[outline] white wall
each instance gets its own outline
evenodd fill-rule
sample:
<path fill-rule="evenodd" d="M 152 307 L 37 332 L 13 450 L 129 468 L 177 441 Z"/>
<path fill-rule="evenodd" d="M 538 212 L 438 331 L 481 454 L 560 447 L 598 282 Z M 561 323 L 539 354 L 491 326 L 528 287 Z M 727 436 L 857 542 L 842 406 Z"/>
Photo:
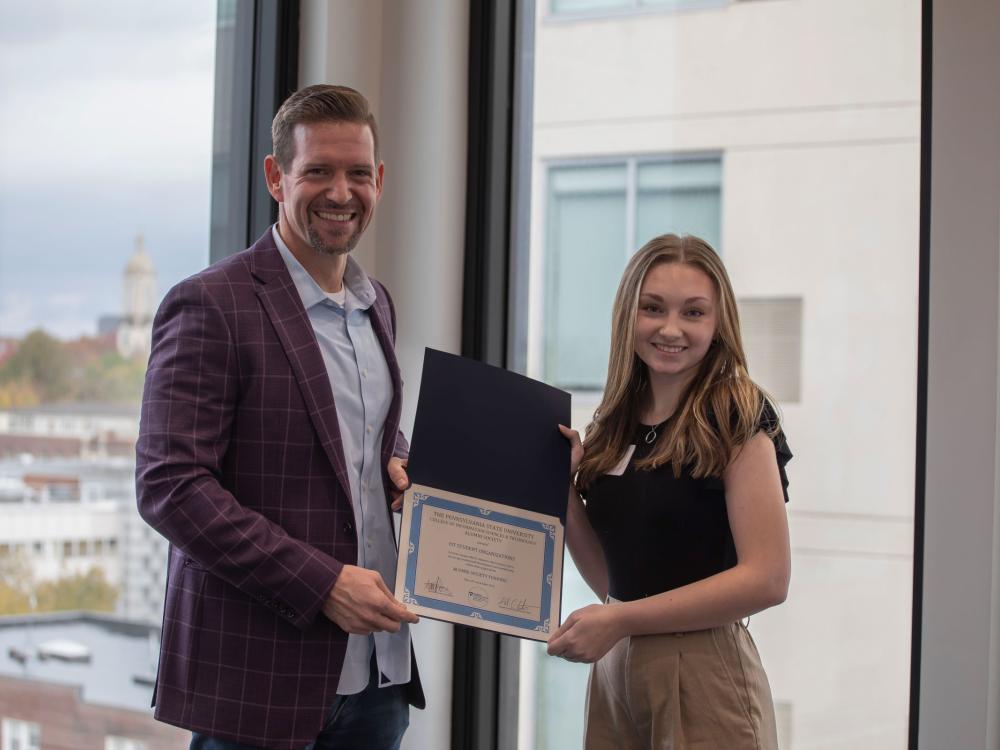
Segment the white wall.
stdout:
<path fill-rule="evenodd" d="M 460 0 L 443 0 L 431 3 L 336 0 L 305 0 L 302 4 L 300 63 L 300 86 L 321 82 L 349 84 L 368 96 L 379 123 L 385 172 L 384 191 L 373 224 L 354 253 L 367 270 L 387 285 L 395 300 L 398 324 L 397 351 L 405 380 L 403 424 L 408 435 L 412 427 L 425 345 L 455 353 L 460 348 L 465 195 L 468 3 Z M 450 746 L 452 653 L 452 627 L 425 619 L 412 632 L 428 704 L 427 711 L 412 711 L 403 748 L 445 748 Z"/>

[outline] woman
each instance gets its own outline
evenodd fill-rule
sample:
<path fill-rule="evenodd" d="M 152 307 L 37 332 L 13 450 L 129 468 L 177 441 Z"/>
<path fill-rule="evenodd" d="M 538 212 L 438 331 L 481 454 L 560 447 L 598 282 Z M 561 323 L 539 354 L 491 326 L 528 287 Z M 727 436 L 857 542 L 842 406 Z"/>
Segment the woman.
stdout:
<path fill-rule="evenodd" d="M 646 748 L 738 750 L 744 748 L 777 749 L 774 713 L 769 687 L 754 644 L 741 620 L 785 600 L 790 574 L 784 465 L 791 457 L 768 397 L 748 376 L 734 294 L 723 264 L 708 244 L 696 237 L 665 235 L 650 241 L 630 259 L 615 298 L 608 377 L 604 395 L 582 446 L 576 432 L 560 426 L 573 445 L 574 486 L 570 491 L 566 537 L 575 564 L 603 603 L 573 611 L 549 640 L 548 653 L 573 661 L 594 662 L 589 682 L 585 742 L 587 750 Z"/>

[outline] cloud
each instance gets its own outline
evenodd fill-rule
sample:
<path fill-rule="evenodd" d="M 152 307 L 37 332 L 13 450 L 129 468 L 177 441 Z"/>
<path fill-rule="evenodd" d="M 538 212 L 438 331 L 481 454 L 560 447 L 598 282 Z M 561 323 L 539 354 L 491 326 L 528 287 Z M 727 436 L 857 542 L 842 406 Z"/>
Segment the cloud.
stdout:
<path fill-rule="evenodd" d="M 62 337 L 94 332 L 98 315 L 120 312 L 121 274 L 136 233 L 144 233 L 159 274 L 161 293 L 176 281 L 202 268 L 207 263 L 211 185 L 216 4 L 202 0 L 172 0 L 168 3 L 130 0 L 103 0 L 99 3 L 59 0 L 18 3 L 0 0 L 0 157 L 8 177 L 0 187 L 0 334 L 19 335 L 39 325 Z"/>
<path fill-rule="evenodd" d="M 64 179 L 113 174 L 183 176 L 206 171 L 210 165 L 214 78 L 215 29 L 213 4 L 201 2 L 179 3 L 74 3 L 49 1 L 5 7 L 0 64 L 0 112 L 4 163 L 30 181 L 51 179 L 53 169 Z"/>

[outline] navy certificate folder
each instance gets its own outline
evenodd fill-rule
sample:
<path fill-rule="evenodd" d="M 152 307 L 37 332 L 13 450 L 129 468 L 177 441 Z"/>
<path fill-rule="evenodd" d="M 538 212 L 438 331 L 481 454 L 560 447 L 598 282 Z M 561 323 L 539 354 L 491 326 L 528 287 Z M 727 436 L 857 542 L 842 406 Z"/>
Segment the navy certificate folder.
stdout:
<path fill-rule="evenodd" d="M 571 394 L 510 371 L 466 358 L 426 348 L 407 472 L 410 482 L 557 517 L 565 526 L 570 467 L 570 445 L 558 429 L 558 424 L 570 425 Z"/>

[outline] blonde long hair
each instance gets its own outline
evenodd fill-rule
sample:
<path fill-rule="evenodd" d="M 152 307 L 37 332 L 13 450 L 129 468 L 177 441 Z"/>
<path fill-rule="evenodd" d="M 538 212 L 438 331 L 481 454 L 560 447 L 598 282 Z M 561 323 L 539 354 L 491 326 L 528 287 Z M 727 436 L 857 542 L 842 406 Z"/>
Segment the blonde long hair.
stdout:
<path fill-rule="evenodd" d="M 617 464 L 633 438 L 650 387 L 646 366 L 635 352 L 634 339 L 639 296 L 644 279 L 651 268 L 662 263 L 681 263 L 701 270 L 712 280 L 718 299 L 716 337 L 682 396 L 672 418 L 650 455 L 635 464 L 638 469 L 651 469 L 670 463 L 676 477 L 687 466 L 694 477 L 720 476 L 730 461 L 733 451 L 760 431 L 763 409 L 774 401 L 749 378 L 735 297 L 727 272 L 718 255 L 704 240 L 693 236 L 666 234 L 652 239 L 630 258 L 617 291 L 613 310 L 608 375 L 602 400 L 586 433 L 584 456 L 576 482 L 582 490 Z M 779 430 L 776 422 L 768 427 L 771 436 Z"/>

